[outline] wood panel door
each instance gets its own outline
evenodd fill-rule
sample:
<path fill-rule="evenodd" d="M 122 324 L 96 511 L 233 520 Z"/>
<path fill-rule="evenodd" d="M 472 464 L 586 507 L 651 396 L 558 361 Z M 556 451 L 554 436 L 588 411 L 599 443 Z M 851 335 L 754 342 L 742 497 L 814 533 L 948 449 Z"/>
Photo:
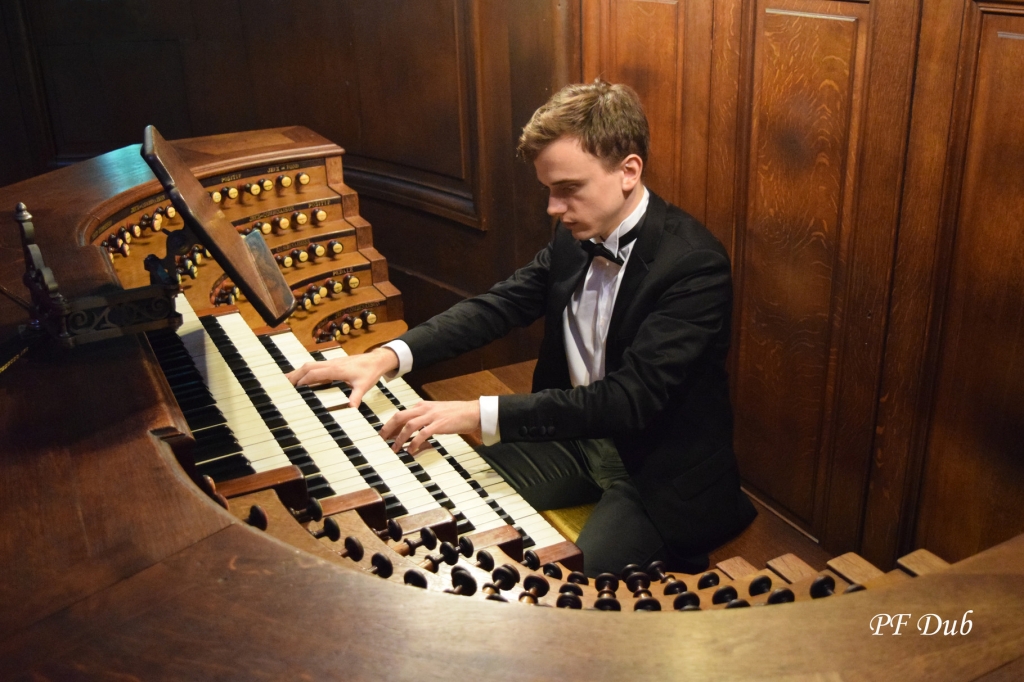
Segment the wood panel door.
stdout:
<path fill-rule="evenodd" d="M 736 294 L 733 366 L 737 453 L 747 486 L 836 553 L 859 547 L 864 496 L 869 468 L 907 130 L 917 21 L 915 3 L 884 0 L 865 2 L 828 2 L 821 0 L 758 0 L 747 5 L 748 52 L 742 57 L 748 90 L 741 94 L 740 200 L 734 243 Z"/>
<path fill-rule="evenodd" d="M 1024 1 L 993 3 L 971 0 L 944 0 L 926 6 L 904 215 L 893 296 L 894 323 L 889 334 L 883 395 L 892 398 L 880 412 L 877 454 L 869 488 L 866 550 L 882 561 L 912 547 L 924 547 L 954 562 L 1024 531 L 1024 383 L 1024 145 L 1024 91 Z"/>

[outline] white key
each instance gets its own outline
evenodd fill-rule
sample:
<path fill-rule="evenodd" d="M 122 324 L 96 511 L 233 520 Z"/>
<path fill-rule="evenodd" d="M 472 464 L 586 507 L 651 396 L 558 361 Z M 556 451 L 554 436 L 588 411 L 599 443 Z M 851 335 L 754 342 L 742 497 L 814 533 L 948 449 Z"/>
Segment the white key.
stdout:
<path fill-rule="evenodd" d="M 322 459 L 329 454 L 338 471 L 346 471 L 349 475 L 345 480 L 355 480 L 352 474 L 361 479 L 350 461 L 297 391 L 287 380 L 268 352 L 238 313 L 218 317 L 218 322 L 246 362 L 302 446 L 316 463 L 317 459 L 312 453 L 319 453 Z M 359 490 L 369 486 L 363 481 Z"/>
<path fill-rule="evenodd" d="M 189 318 L 178 332 L 225 420 L 245 456 L 256 473 L 283 466 L 289 466 L 290 462 L 262 419 L 200 322 L 183 296 L 178 299 L 184 303 L 185 313 Z"/>
<path fill-rule="evenodd" d="M 347 357 L 349 355 L 341 348 L 336 348 L 322 351 L 322 355 L 329 361 L 343 357 Z"/>
<path fill-rule="evenodd" d="M 367 461 L 410 513 L 439 507 L 437 502 L 367 422 L 358 411 L 341 409 L 333 411 L 331 415 Z M 294 367 L 313 359 L 293 334 L 275 334 L 270 339 Z M 320 437 L 314 436 L 310 442 L 314 449 L 306 448 L 312 458 L 325 473 L 325 479 L 337 478 L 343 465 L 336 456 L 327 456 L 315 448 L 327 442 Z M 310 410 L 303 400 L 302 405 L 291 405 L 279 410 L 286 419 L 297 418 L 301 412 Z M 303 422 L 303 434 L 323 428 L 318 419 L 316 424 Z M 334 389 L 337 393 L 344 394 L 338 389 Z"/>

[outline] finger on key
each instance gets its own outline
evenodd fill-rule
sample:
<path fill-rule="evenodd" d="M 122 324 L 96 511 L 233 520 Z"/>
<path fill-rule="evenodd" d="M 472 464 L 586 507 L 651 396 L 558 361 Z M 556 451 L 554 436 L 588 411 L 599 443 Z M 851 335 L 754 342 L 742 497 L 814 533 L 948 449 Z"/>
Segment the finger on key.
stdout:
<path fill-rule="evenodd" d="M 339 378 L 336 371 L 326 363 L 315 363 L 321 366 L 315 366 L 306 371 L 304 375 L 294 384 L 300 386 L 328 383 Z"/>
<path fill-rule="evenodd" d="M 403 427 L 400 433 L 396 436 L 393 448 L 394 452 L 399 452 L 402 448 L 427 421 L 423 418 L 415 418 L 408 421 Z"/>
<path fill-rule="evenodd" d="M 394 438 L 394 443 L 393 448 L 396 453 L 401 450 L 402 445 L 408 443 L 413 436 L 430 421 L 428 418 L 420 415 L 413 414 L 405 419 L 400 431 Z M 401 412 L 413 412 L 410 410 L 404 410 Z"/>
<path fill-rule="evenodd" d="M 434 424 L 423 426 L 410 443 L 407 450 L 411 455 L 415 455 L 419 454 L 420 450 L 424 448 L 428 439 L 434 434 Z"/>
<path fill-rule="evenodd" d="M 347 382 L 351 387 L 351 391 L 349 397 L 349 402 L 351 407 L 358 408 L 365 393 L 371 388 L 376 385 L 377 378 L 363 378 L 357 379 L 353 379 Z"/>
<path fill-rule="evenodd" d="M 399 410 L 384 424 L 379 433 L 384 440 L 389 440 L 398 433 L 407 420 L 411 418 L 412 414 L 409 410 Z"/>
<path fill-rule="evenodd" d="M 314 362 L 308 362 L 288 373 L 284 376 L 294 385 L 297 385 L 299 380 L 303 378 L 307 373 L 318 364 Z"/>

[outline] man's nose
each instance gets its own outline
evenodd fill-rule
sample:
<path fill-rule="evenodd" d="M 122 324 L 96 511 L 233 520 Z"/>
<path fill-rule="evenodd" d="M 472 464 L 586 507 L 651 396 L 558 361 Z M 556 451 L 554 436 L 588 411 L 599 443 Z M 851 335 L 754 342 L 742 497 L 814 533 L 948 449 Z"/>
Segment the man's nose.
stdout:
<path fill-rule="evenodd" d="M 566 207 L 565 202 L 550 195 L 547 208 L 547 213 L 552 216 L 556 217 L 560 216 L 566 212 Z"/>

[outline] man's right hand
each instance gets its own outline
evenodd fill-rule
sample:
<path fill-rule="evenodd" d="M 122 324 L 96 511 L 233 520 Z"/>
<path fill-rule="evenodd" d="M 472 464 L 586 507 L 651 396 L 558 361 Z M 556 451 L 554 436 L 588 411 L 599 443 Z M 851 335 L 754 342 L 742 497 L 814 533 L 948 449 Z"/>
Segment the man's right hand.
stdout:
<path fill-rule="evenodd" d="M 399 368 L 399 361 L 395 352 L 387 348 L 379 348 L 369 353 L 344 357 L 329 361 L 307 363 L 285 375 L 292 384 L 297 386 L 329 383 L 333 381 L 346 382 L 351 388 L 349 402 L 352 407 L 358 407 L 364 394 L 384 375 Z"/>

